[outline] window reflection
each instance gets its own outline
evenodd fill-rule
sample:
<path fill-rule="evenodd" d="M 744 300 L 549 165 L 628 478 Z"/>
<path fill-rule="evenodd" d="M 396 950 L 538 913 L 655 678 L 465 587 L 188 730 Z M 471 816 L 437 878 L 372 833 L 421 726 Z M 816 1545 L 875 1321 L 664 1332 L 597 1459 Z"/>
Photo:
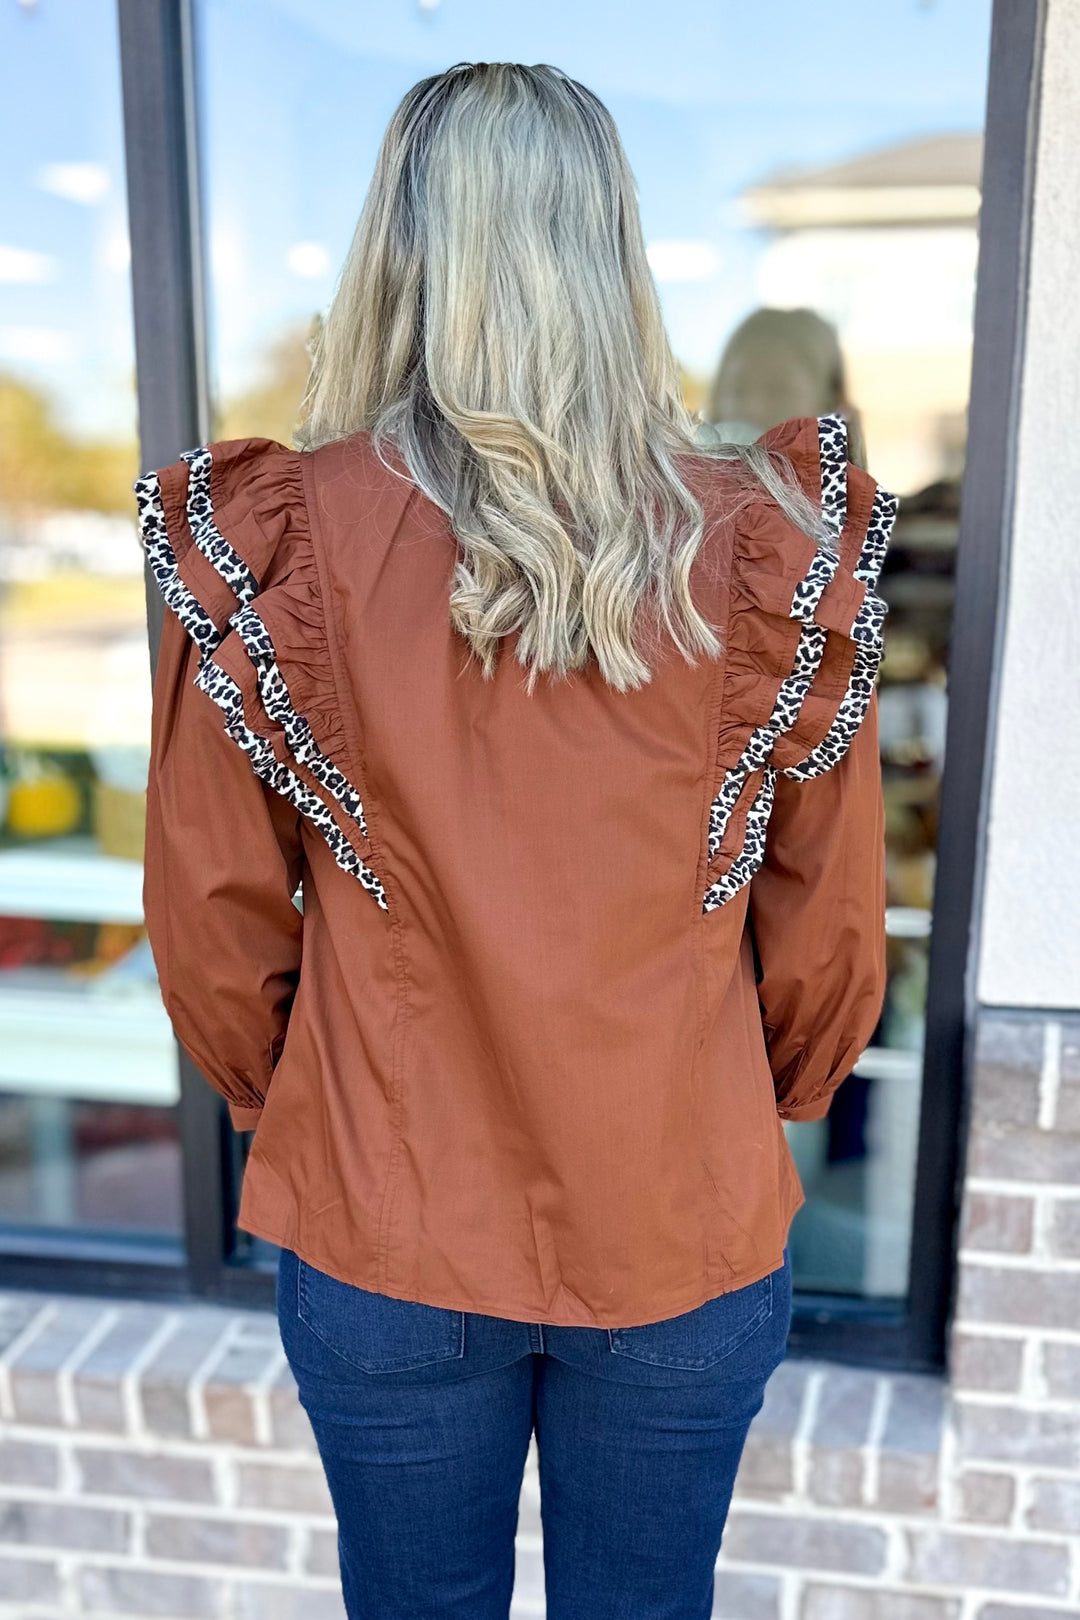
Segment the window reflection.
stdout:
<path fill-rule="evenodd" d="M 373 10 L 333 0 L 201 0 L 198 9 L 217 432 L 290 438 L 307 370 L 306 340 L 332 292 L 388 116 L 416 78 L 464 59 L 553 61 L 598 91 L 617 119 L 638 181 L 649 255 L 688 401 L 725 436 L 746 439 L 790 415 L 843 411 L 857 456 L 903 504 L 880 589 L 890 605 L 880 689 L 881 740 L 887 806 L 889 986 L 879 1030 L 825 1121 L 787 1127 L 808 1196 L 791 1233 L 796 1281 L 801 1288 L 887 1298 L 907 1292 L 953 571 L 968 392 L 989 0 L 862 9 L 858 16 L 776 0 L 766 39 L 756 14 L 697 0 L 665 4 L 492 8 L 478 0 L 394 0 Z"/>
<path fill-rule="evenodd" d="M 133 528 L 131 483 L 138 470 L 115 8 L 109 0 L 51 0 L 47 5 L 0 10 L 0 49 L 7 90 L 0 112 L 7 162 L 0 180 L 0 737 L 0 1228 L 154 1235 L 179 1229 L 176 1056 L 141 921 L 141 860 L 149 727 L 149 680 L 141 557 Z"/>
<path fill-rule="evenodd" d="M 946 663 L 951 614 L 976 257 L 981 143 L 977 135 L 962 133 L 903 142 L 821 168 L 792 169 L 753 185 L 739 198 L 746 214 L 766 231 L 756 286 L 771 303 L 755 310 L 731 334 L 705 401 L 705 412 L 723 436 L 746 441 L 788 416 L 839 411 L 847 418 L 853 457 L 905 496 L 880 586 L 890 608 L 879 694 L 880 735 L 887 811 L 889 984 L 878 1034 L 823 1122 L 788 1126 L 788 1136 L 809 1196 L 792 1235 L 793 1262 L 803 1288 L 902 1296 L 909 1264 L 937 819 L 946 722 Z"/>

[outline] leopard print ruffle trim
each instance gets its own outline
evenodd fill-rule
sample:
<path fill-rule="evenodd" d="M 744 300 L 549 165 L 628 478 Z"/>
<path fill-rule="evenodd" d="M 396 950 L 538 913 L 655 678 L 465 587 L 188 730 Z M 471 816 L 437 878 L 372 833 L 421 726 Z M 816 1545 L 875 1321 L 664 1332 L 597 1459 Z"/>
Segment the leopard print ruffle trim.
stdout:
<path fill-rule="evenodd" d="M 707 845 L 709 862 L 717 856 L 733 810 L 750 775 L 765 768 L 765 775 L 748 810 L 743 846 L 726 873 L 706 889 L 702 912 L 712 911 L 733 897 L 752 878 L 764 859 L 766 828 L 775 793 L 777 772 L 766 765 L 779 738 L 793 729 L 819 669 L 827 642 L 827 632 L 814 618 L 824 591 L 838 568 L 837 547 L 847 519 L 847 434 L 844 419 L 834 415 L 818 418 L 821 501 L 825 540 L 793 594 L 789 617 L 801 621 L 802 628 L 791 671 L 780 686 L 770 719 L 752 733 L 737 764 L 728 770 L 710 807 Z M 809 780 L 840 761 L 866 714 L 883 651 L 882 629 L 886 605 L 874 592 L 897 511 L 897 498 L 879 489 L 854 576 L 867 585 L 867 593 L 850 632 L 857 649 L 848 687 L 828 734 L 806 759 L 782 773 L 796 780 Z"/>
<path fill-rule="evenodd" d="M 176 557 L 168 536 L 159 478 L 151 471 L 135 483 L 140 536 L 150 569 L 165 601 L 201 651 L 195 683 L 222 711 L 226 733 L 247 757 L 254 773 L 300 812 L 322 837 L 339 867 L 356 878 L 384 911 L 390 909 L 382 881 L 361 859 L 326 804 L 288 764 L 277 759 L 270 742 L 253 731 L 244 720 L 242 691 L 212 657 L 225 636 L 180 577 Z M 294 708 L 267 627 L 251 606 L 259 588 L 250 570 L 217 528 L 211 494 L 212 453 L 205 447 L 184 454 L 189 471 L 186 513 L 194 542 L 236 596 L 239 606 L 228 622 L 243 642 L 255 671 L 261 699 L 269 717 L 281 726 L 294 761 L 308 771 L 365 836 L 367 830 L 360 795 L 344 775 L 319 749 L 306 719 Z"/>
<path fill-rule="evenodd" d="M 795 781 L 811 780 L 838 763 L 847 751 L 867 713 L 884 650 L 883 627 L 886 605 L 876 593 L 876 586 L 898 510 L 898 497 L 878 488 L 867 532 L 854 576 L 867 585 L 867 594 L 852 627 L 851 635 L 857 646 L 848 685 L 832 725 L 822 740 L 806 759 L 786 769 L 784 774 Z"/>
<path fill-rule="evenodd" d="M 772 808 L 778 774 L 774 768 L 768 766 L 763 773 L 762 781 L 748 810 L 742 849 L 727 871 L 705 891 L 702 909 L 704 914 L 717 909 L 731 899 L 748 883 L 761 865 L 764 858 L 767 825 Z"/>

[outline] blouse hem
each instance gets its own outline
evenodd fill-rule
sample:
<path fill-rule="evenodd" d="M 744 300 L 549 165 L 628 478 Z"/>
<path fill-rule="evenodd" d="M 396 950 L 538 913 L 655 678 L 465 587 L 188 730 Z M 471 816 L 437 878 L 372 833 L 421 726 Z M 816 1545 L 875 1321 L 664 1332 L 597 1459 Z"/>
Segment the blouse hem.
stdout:
<path fill-rule="evenodd" d="M 236 1223 L 239 1229 L 278 1247 L 288 1249 L 309 1265 L 342 1283 L 406 1302 L 553 1327 L 590 1327 L 605 1330 L 649 1325 L 695 1310 L 712 1299 L 750 1285 L 781 1268 L 791 1221 L 806 1199 L 800 1188 L 799 1196 L 781 1219 L 781 1239 L 773 1260 L 763 1267 L 736 1275 L 728 1287 L 720 1288 L 707 1284 L 650 1309 L 649 1316 L 629 1322 L 622 1318 L 609 1320 L 600 1312 L 592 1322 L 556 1314 L 543 1315 L 518 1303 L 486 1301 L 482 1304 L 437 1289 L 425 1290 L 422 1298 L 383 1286 L 377 1286 L 374 1277 L 345 1277 L 315 1256 L 314 1251 L 272 1229 L 270 1223 L 264 1223 L 242 1214 Z"/>

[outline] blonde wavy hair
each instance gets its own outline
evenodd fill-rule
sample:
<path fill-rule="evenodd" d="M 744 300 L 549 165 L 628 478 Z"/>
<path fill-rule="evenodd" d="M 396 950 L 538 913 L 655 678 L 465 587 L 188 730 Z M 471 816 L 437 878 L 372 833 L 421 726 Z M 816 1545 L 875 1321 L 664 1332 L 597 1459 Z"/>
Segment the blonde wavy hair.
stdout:
<path fill-rule="evenodd" d="M 745 470 L 746 499 L 766 488 L 801 528 L 817 535 L 819 517 L 783 466 L 759 447 L 703 444 L 683 403 L 644 247 L 633 180 L 613 120 L 594 94 L 552 66 L 478 62 L 458 65 L 413 87 L 398 106 L 384 136 L 371 185 L 327 318 L 317 339 L 296 442 L 308 449 L 366 430 L 389 467 L 397 460 L 417 486 L 447 514 L 459 546 L 448 606 L 452 621 L 490 677 L 504 639 L 514 634 L 530 690 L 540 672 L 563 677 L 594 657 L 605 680 L 620 691 L 650 679 L 647 655 L 663 626 L 686 659 L 719 652 L 718 636 L 691 599 L 690 571 L 703 539 L 703 512 L 678 467 L 680 457 L 726 458 Z"/>

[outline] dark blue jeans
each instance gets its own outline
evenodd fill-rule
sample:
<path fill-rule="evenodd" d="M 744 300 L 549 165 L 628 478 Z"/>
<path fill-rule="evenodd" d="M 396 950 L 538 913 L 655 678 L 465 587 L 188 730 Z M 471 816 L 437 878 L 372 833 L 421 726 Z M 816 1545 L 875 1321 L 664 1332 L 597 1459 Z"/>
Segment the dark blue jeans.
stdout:
<path fill-rule="evenodd" d="M 283 1251 L 279 1267 L 278 1310 L 284 1346 L 315 1435 L 337 1513 L 343 1585 L 349 1620 L 506 1620 L 511 1600 L 519 1491 L 532 1431 L 537 1433 L 548 1620 L 704 1620 L 711 1614 L 714 1565 L 748 1426 L 762 1403 L 766 1381 L 783 1358 L 791 1311 L 790 1260 L 770 1276 L 661 1323 L 615 1330 L 544 1326 L 400 1301 L 345 1285 Z"/>

